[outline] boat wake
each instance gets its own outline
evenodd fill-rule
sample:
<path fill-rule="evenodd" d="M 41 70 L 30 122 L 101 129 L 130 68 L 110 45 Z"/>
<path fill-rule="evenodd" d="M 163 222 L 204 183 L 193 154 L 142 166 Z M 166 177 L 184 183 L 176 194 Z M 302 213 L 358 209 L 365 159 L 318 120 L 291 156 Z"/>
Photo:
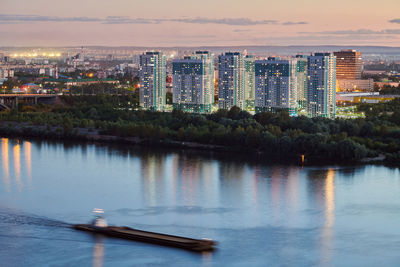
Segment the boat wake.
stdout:
<path fill-rule="evenodd" d="M 0 213 L 0 224 L 23 225 L 31 225 L 51 227 L 70 227 L 71 225 L 65 222 L 48 218 L 47 217 L 39 216 L 27 213 L 18 212 L 7 210 L 2 210 L 1 208 Z"/>

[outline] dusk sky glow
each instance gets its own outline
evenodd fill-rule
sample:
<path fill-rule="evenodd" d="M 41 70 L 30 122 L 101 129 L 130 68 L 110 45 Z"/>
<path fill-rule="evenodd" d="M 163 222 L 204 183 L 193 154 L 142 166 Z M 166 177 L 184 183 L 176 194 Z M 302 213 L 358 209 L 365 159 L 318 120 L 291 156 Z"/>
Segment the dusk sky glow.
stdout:
<path fill-rule="evenodd" d="M 64 46 L 77 45 L 144 46 L 250 45 L 377 45 L 400 46 L 400 0 L 394 0 L 340 0 L 332 1 L 310 0 L 283 0 L 279 1 L 257 0 L 204 0 L 200 1 L 186 0 L 112 0 L 74 0 L 64 1 L 52 0 L 0 0 L 0 46 Z"/>

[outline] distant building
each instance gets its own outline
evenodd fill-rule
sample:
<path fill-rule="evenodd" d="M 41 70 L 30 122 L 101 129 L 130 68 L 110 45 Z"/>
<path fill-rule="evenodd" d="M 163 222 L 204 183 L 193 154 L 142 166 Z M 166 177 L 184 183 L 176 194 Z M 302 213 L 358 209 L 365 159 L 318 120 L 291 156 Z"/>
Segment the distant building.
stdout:
<path fill-rule="evenodd" d="M 351 105 L 355 103 L 377 103 L 390 101 L 397 98 L 400 98 L 400 95 L 380 95 L 379 92 L 337 92 L 336 97 L 337 103 L 342 105 L 347 104 Z"/>
<path fill-rule="evenodd" d="M 307 104 L 307 88 L 308 84 L 307 63 L 308 61 L 307 56 L 303 55 L 296 55 L 296 61 L 297 59 L 296 67 L 297 89 L 297 97 L 298 105 L 299 109 L 306 108 Z"/>
<path fill-rule="evenodd" d="M 51 79 L 43 79 L 43 83 L 48 84 L 52 84 L 56 85 L 60 83 L 64 83 L 67 87 L 74 86 L 79 86 L 91 84 L 107 83 L 110 84 L 118 84 L 119 82 L 118 80 L 114 80 L 109 78 L 101 79 L 92 78 L 84 79 L 55 79 L 49 78 Z"/>
<path fill-rule="evenodd" d="M 339 52 L 333 52 L 336 57 L 336 80 L 357 80 L 361 79 L 362 65 L 362 55 L 360 51 L 352 50 L 343 50 Z"/>
<path fill-rule="evenodd" d="M 107 78 L 107 72 L 102 70 L 103 71 L 97 71 L 96 75 L 98 79 L 103 79 Z"/>
<path fill-rule="evenodd" d="M 165 110 L 166 98 L 165 92 L 166 88 L 166 59 L 164 55 L 160 52 L 147 52 L 140 56 L 140 65 L 139 69 L 140 85 L 140 89 L 139 100 L 140 106 L 146 109 L 161 111 Z"/>
<path fill-rule="evenodd" d="M 218 57 L 218 97 L 219 105 L 218 103 L 220 109 L 229 109 L 236 106 L 243 110 L 245 109 L 245 93 L 244 70 L 244 59 L 242 54 L 238 52 L 228 52 Z"/>
<path fill-rule="evenodd" d="M 376 82 L 376 84 L 379 88 L 380 90 L 384 88 L 385 86 L 398 87 L 400 86 L 400 83 L 398 82 L 386 81 L 382 81 L 380 82 Z"/>
<path fill-rule="evenodd" d="M 13 73 L 16 72 L 20 72 L 35 75 L 46 75 L 52 77 L 56 77 L 58 71 L 57 66 L 48 64 L 47 65 L 43 65 L 27 64 L 28 65 L 22 64 L 13 64 L 15 65 L 10 65 L 0 66 L 0 70 L 5 68 L 13 71 Z"/>
<path fill-rule="evenodd" d="M 354 50 L 341 50 L 343 51 L 333 53 L 336 57 L 336 65 L 337 91 L 340 92 L 368 91 L 373 91 L 373 83 L 372 79 L 361 79 L 362 67 L 362 56 L 361 52 Z"/>
<path fill-rule="evenodd" d="M 359 80 L 337 80 L 337 87 L 339 92 L 346 92 L 346 91 L 350 92 L 361 91 L 365 91 L 369 92 L 374 90 L 374 83 L 373 79 L 361 79 Z"/>
<path fill-rule="evenodd" d="M 182 59 L 177 59 L 173 61 L 172 66 L 173 99 L 173 107 L 187 112 L 202 113 L 210 113 L 212 110 L 212 105 L 214 102 L 214 68 L 213 57 L 208 51 L 197 51 L 193 56 Z"/>
<path fill-rule="evenodd" d="M 308 116 L 313 117 L 320 116 L 330 118 L 335 118 L 336 106 L 335 100 L 336 92 L 336 57 L 330 53 L 315 53 L 314 55 L 308 56 L 308 69 L 307 108 Z"/>
<path fill-rule="evenodd" d="M 14 77 L 14 70 L 6 66 L 2 67 L 1 65 L 0 67 L 0 79 L 5 79 Z"/>
<path fill-rule="evenodd" d="M 288 60 L 282 60 L 275 58 L 270 58 L 267 60 L 255 60 L 255 113 L 266 111 L 275 111 L 281 109 L 286 109 L 292 115 L 297 114 L 297 80 L 296 73 L 297 61 L 296 59 Z"/>
<path fill-rule="evenodd" d="M 244 59 L 244 74 L 245 90 L 244 88 L 245 94 L 245 106 L 246 110 L 249 109 L 253 109 L 255 105 L 255 60 L 253 56 L 251 56 L 247 55 Z"/>

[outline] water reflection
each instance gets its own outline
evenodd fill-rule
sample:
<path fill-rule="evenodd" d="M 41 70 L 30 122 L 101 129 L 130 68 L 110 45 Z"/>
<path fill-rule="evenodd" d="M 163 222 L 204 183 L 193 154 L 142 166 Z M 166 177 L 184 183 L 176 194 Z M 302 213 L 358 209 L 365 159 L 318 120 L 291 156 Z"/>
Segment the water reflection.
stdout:
<path fill-rule="evenodd" d="M 308 172 L 308 180 L 310 184 L 309 188 L 311 195 L 312 201 L 318 205 L 318 209 L 323 215 L 323 221 L 321 231 L 321 242 L 320 246 L 321 252 L 321 265 L 325 265 L 331 261 L 332 256 L 333 242 L 334 236 L 335 210 L 335 169 L 329 169 L 327 170 L 312 170 Z"/>
<path fill-rule="evenodd" d="M 333 235 L 334 235 L 333 231 L 335 216 L 334 211 L 335 213 L 335 186 L 334 184 L 335 172 L 333 169 L 329 169 L 326 174 L 325 185 L 325 191 L 324 189 L 325 197 L 325 223 L 323 227 L 322 234 L 322 259 L 324 263 L 331 261 L 332 254 L 333 244 L 332 245 L 333 239 Z"/>
<path fill-rule="evenodd" d="M 286 179 L 286 185 L 285 189 L 286 195 L 286 201 L 290 212 L 294 212 L 297 210 L 299 190 L 299 185 L 300 169 L 298 168 L 289 168 L 288 171 Z"/>
<path fill-rule="evenodd" d="M 18 191 L 21 191 L 23 184 L 21 178 L 21 171 L 20 152 L 20 145 L 18 140 L 17 142 L 13 148 L 13 154 L 14 170 L 15 178 L 17 183 L 18 189 Z"/>
<path fill-rule="evenodd" d="M 6 138 L 2 138 L 2 151 L 1 156 L 2 160 L 3 176 L 4 183 L 6 188 L 9 193 L 10 190 L 10 183 L 9 164 L 9 151 L 8 139 Z"/>
<path fill-rule="evenodd" d="M 27 141 L 23 143 L 24 148 L 24 152 L 26 168 L 28 181 L 29 185 L 31 185 L 32 175 L 32 170 L 31 153 L 31 143 Z"/>
<path fill-rule="evenodd" d="M 198 188 L 198 184 L 200 180 L 200 162 L 196 160 L 192 160 L 191 158 L 186 155 L 176 155 L 175 153 L 173 160 L 173 169 L 178 170 L 173 172 L 176 174 L 177 181 L 180 182 L 179 186 L 179 190 L 181 194 L 183 202 L 182 204 L 187 206 L 191 206 L 195 204 L 195 197 L 197 193 Z M 174 191 L 176 192 L 177 187 Z"/>
<path fill-rule="evenodd" d="M 78 266 L 87 264 L 87 259 L 95 266 L 102 266 L 118 258 L 120 265 L 130 266 L 145 262 L 163 265 L 176 262 L 183 266 L 202 265 L 228 266 L 233 265 L 259 265 L 338 266 L 343 262 L 353 263 L 357 260 L 363 265 L 377 265 L 378 260 L 371 263 L 364 252 L 375 248 L 387 266 L 394 266 L 398 261 L 396 247 L 400 236 L 397 225 L 400 190 L 399 171 L 377 166 L 350 167 L 320 168 L 274 165 L 235 159 L 233 154 L 221 159 L 216 154 L 185 151 L 160 151 L 156 149 L 130 148 L 120 146 L 87 144 L 82 150 L 79 145 L 66 145 L 48 142 L 19 142 L 3 138 L 1 142 L 1 186 L 0 191 L 1 205 L 13 207 L 53 218 L 60 216 L 64 221 L 81 222 L 93 205 L 101 205 L 107 210 L 115 211 L 109 219 L 117 225 L 126 225 L 161 232 L 197 237 L 208 237 L 218 240 L 221 249 L 213 254 L 194 255 L 162 248 L 136 245 L 132 254 L 132 246 L 113 246 L 113 239 L 95 239 L 93 243 L 74 242 L 57 241 L 53 229 L 49 230 L 43 225 L 9 222 L 0 214 L 1 223 L 7 226 L 0 235 L 0 242 L 12 244 L 13 236 L 7 237 L 9 229 L 46 238 L 21 242 L 21 247 L 9 247 L 0 253 L 2 259 L 12 251 L 16 256 L 5 262 L 7 267 L 16 258 L 27 259 L 27 265 L 33 266 L 48 261 L 50 265 L 62 265 L 53 259 L 64 257 L 75 257 Z M 18 178 L 24 191 L 30 182 L 30 174 L 35 185 L 30 192 L 17 193 Z M 36 247 L 48 252 L 35 258 L 30 252 Z M 65 230 L 61 230 L 60 237 L 65 237 Z M 7 194 L 6 187 L 15 192 Z M 80 261 L 79 253 L 83 254 Z"/>
<path fill-rule="evenodd" d="M 158 190 L 163 188 L 164 165 L 165 161 L 165 155 L 148 154 L 144 154 L 142 158 L 141 163 L 141 176 L 143 181 L 143 185 L 145 194 L 143 195 L 148 206 L 156 206 L 160 204 L 157 201 Z"/>
<path fill-rule="evenodd" d="M 93 249 L 93 267 L 101 267 L 103 266 L 104 254 L 104 244 L 103 237 L 99 235 L 97 235 L 94 237 L 95 241 Z"/>
<path fill-rule="evenodd" d="M 209 252 L 205 251 L 203 252 L 202 253 L 202 265 L 203 267 L 207 267 L 212 266 L 212 260 L 213 252 Z"/>
<path fill-rule="evenodd" d="M 224 162 L 220 162 L 218 171 L 220 183 L 221 183 L 219 194 L 220 196 L 222 206 L 232 206 L 232 201 L 239 203 L 243 205 L 246 203 L 246 186 L 244 183 L 244 163 L 237 162 L 233 164 L 229 162 L 225 161 Z"/>
<path fill-rule="evenodd" d="M 21 192 L 24 186 L 24 182 L 23 181 L 26 174 L 28 185 L 31 185 L 32 179 L 32 160 L 31 156 L 32 152 L 32 146 L 31 142 L 20 142 L 19 140 L 15 140 L 6 138 L 1 138 L 1 155 L 3 179 L 4 184 L 7 192 L 10 192 L 13 184 L 11 180 L 11 176 L 14 180 L 18 191 Z M 23 155 L 24 159 L 25 160 L 21 161 L 22 158 L 21 151 L 23 147 Z"/>

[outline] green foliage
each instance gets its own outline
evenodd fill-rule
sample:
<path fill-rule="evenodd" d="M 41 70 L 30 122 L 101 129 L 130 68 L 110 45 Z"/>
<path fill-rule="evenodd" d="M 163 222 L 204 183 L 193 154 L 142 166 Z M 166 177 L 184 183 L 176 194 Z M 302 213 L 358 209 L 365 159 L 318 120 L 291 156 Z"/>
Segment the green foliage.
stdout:
<path fill-rule="evenodd" d="M 123 137 L 136 137 L 146 142 L 168 142 L 173 141 L 198 143 L 219 146 L 234 150 L 263 153 L 267 157 L 288 160 L 298 160 L 303 153 L 309 162 L 353 162 L 361 160 L 365 156 L 387 155 L 393 162 L 397 162 L 397 152 L 400 147 L 400 102 L 396 100 L 387 103 L 374 105 L 364 104 L 360 105 L 359 109 L 369 113 L 367 118 L 350 120 L 340 119 L 332 120 L 324 118 L 290 117 L 284 110 L 276 113 L 264 112 L 252 116 L 236 107 L 229 110 L 219 110 L 213 114 L 203 115 L 186 113 L 180 110 L 174 110 L 170 113 L 147 111 L 138 109 L 137 94 L 112 96 L 101 95 L 91 96 L 64 96 L 60 98 L 65 105 L 59 106 L 43 106 L 24 107 L 19 111 L 15 109 L 8 112 L 0 112 L 0 120 L 9 122 L 7 126 L 3 123 L 0 129 L 0 133 L 35 135 L 40 133 L 28 127 L 21 132 L 21 128 L 15 127 L 14 122 L 20 122 L 40 129 L 42 136 L 50 135 L 74 137 L 80 137 L 77 128 L 85 128 L 92 132 Z"/>

